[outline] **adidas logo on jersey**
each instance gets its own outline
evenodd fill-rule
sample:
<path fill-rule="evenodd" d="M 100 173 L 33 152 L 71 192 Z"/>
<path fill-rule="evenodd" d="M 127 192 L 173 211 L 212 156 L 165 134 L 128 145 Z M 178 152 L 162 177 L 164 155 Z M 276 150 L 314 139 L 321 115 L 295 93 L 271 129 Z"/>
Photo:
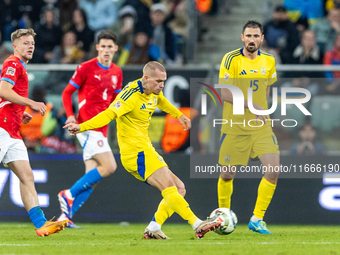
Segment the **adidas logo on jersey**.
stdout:
<path fill-rule="evenodd" d="M 247 75 L 246 71 L 244 70 L 240 73 L 238 74 L 240 75 Z"/>
<path fill-rule="evenodd" d="M 146 109 L 146 107 L 144 103 L 143 104 L 140 109 Z"/>

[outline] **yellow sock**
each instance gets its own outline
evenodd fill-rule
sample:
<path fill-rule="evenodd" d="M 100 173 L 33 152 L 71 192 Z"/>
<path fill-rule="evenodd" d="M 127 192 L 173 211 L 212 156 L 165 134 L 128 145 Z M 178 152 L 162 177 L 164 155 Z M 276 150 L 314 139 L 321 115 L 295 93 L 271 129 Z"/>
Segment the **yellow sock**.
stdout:
<path fill-rule="evenodd" d="M 192 226 L 198 218 L 191 210 L 189 207 L 189 205 L 182 195 L 181 196 L 178 192 L 177 187 L 173 186 L 168 188 L 167 188 L 162 191 L 162 195 L 164 199 L 165 202 L 169 205 L 172 210 L 180 215 L 183 219 L 188 221 L 188 223 Z"/>
<path fill-rule="evenodd" d="M 270 203 L 276 188 L 276 184 L 273 184 L 268 181 L 264 178 L 262 178 L 261 182 L 260 182 L 258 190 L 258 194 L 256 204 L 254 210 L 254 216 L 258 218 L 263 219 L 265 213 Z"/>
<path fill-rule="evenodd" d="M 218 184 L 218 199 L 219 207 L 222 208 L 228 208 L 230 209 L 231 200 L 231 196 L 233 192 L 233 179 L 231 180 L 225 181 L 220 178 L 219 177 Z"/>
<path fill-rule="evenodd" d="M 155 214 L 154 220 L 161 225 L 166 221 L 166 219 L 170 218 L 171 216 L 174 212 L 167 203 L 164 199 L 162 199 Z"/>

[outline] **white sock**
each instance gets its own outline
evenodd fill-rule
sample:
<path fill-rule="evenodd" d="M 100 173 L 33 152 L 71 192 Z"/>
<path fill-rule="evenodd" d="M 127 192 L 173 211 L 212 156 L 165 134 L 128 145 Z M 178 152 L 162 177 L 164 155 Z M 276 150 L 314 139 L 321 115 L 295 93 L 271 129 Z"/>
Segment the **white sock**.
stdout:
<path fill-rule="evenodd" d="M 74 200 L 74 198 L 71 193 L 69 189 L 65 191 L 65 195 L 68 196 L 66 197 L 72 200 Z"/>
<path fill-rule="evenodd" d="M 202 223 L 202 220 L 198 219 L 199 220 L 196 220 L 194 224 L 192 226 L 194 230 L 196 230 L 198 226 Z"/>
<path fill-rule="evenodd" d="M 67 216 L 63 213 L 62 213 L 57 220 L 58 221 L 62 221 L 68 219 Z"/>
<path fill-rule="evenodd" d="M 147 227 L 148 230 L 152 231 L 156 231 L 161 230 L 161 225 L 158 223 L 154 221 L 151 221 Z"/>
<path fill-rule="evenodd" d="M 258 218 L 253 215 L 251 218 L 252 223 L 253 222 L 257 222 L 263 219 L 259 218 Z"/>

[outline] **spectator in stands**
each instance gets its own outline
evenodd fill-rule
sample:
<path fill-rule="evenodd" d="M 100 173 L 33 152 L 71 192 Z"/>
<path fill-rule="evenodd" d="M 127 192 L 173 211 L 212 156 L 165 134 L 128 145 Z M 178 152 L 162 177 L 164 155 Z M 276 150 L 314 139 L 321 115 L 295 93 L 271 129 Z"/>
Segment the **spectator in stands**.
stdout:
<path fill-rule="evenodd" d="M 328 11 L 332 9 L 339 8 L 340 8 L 340 0 L 326 0 L 325 7 L 327 12 Z"/>
<path fill-rule="evenodd" d="M 78 4 L 78 0 L 58 0 L 57 5 L 58 8 L 60 13 L 59 16 L 59 24 L 63 32 L 65 32 L 69 30 L 72 24 L 72 20 L 74 19 L 74 12 L 77 8 Z"/>
<path fill-rule="evenodd" d="M 136 10 L 137 14 L 137 22 L 135 26 L 135 31 L 147 30 L 146 31 L 153 29 L 151 28 L 150 9 L 152 5 L 160 2 L 160 0 L 125 0 L 124 5 L 130 5 Z"/>
<path fill-rule="evenodd" d="M 84 53 L 77 45 L 77 41 L 76 34 L 72 31 L 68 31 L 63 35 L 62 42 L 60 46 L 56 46 L 53 52 L 53 56 L 50 61 L 49 63 L 58 64 L 73 64 L 80 63 L 83 61 Z"/>
<path fill-rule="evenodd" d="M 181 0 L 162 0 L 161 3 L 165 5 L 168 14 L 166 18 L 165 23 L 167 23 L 174 33 L 186 35 L 187 34 L 186 19 L 187 14 L 186 7 L 187 9 L 186 2 L 187 1 Z"/>
<path fill-rule="evenodd" d="M 176 61 L 178 63 L 183 63 L 183 56 L 185 53 L 185 44 L 188 36 L 187 15 L 188 17 L 187 10 L 187 1 L 179 0 L 162 0 L 162 2 L 166 7 L 169 14 L 164 22 L 164 23 L 168 24 L 169 27 L 172 31 L 174 35 L 175 40 L 174 38 Z"/>
<path fill-rule="evenodd" d="M 34 110 L 27 106 L 25 112 L 26 112 L 33 116 L 32 120 L 27 124 L 21 124 L 20 131 L 25 144 L 28 150 L 35 152 L 39 152 L 40 148 L 40 143 L 42 138 L 52 133 L 57 123 L 55 119 L 51 118 L 52 113 L 53 105 L 49 103 L 46 103 L 46 91 L 43 85 L 35 85 L 32 94 L 32 100 L 39 102 L 44 102 L 46 105 L 46 111 L 44 116 L 41 116 L 40 112 Z"/>
<path fill-rule="evenodd" d="M 311 28 L 311 29 L 315 34 L 317 43 L 323 53 L 329 50 L 331 50 L 334 45 L 336 34 L 340 32 L 340 9 L 333 9 L 328 12 L 328 16 L 324 18 L 320 21 L 315 23 Z"/>
<path fill-rule="evenodd" d="M 19 16 L 17 19 L 19 23 L 19 28 L 25 28 L 34 27 L 39 23 L 41 10 L 44 5 L 44 1 L 42 0 L 14 0 L 16 1 L 10 0 L 14 2 L 15 7 L 19 12 Z"/>
<path fill-rule="evenodd" d="M 81 0 L 79 4 L 79 7 L 83 9 L 85 12 L 87 17 L 89 28 L 93 31 L 98 32 L 101 30 L 106 29 L 111 25 L 117 20 L 117 13 L 118 9 L 117 5 L 117 1 L 107 0 Z"/>
<path fill-rule="evenodd" d="M 273 48 L 271 48 L 267 46 L 267 42 L 266 39 L 264 39 L 261 45 L 260 49 L 272 55 L 275 59 L 275 63 L 278 64 L 282 64 L 282 61 L 280 56 L 278 50 L 277 50 Z"/>
<path fill-rule="evenodd" d="M 134 28 L 137 21 L 137 13 L 135 9 L 130 5 L 126 5 L 120 9 L 118 13 L 119 20 L 109 27 L 109 30 L 113 32 L 116 35 L 117 39 L 116 45 L 118 45 L 118 50 L 114 55 L 114 61 L 112 62 L 116 62 L 119 58 L 121 53 L 127 44 L 131 44 L 133 42 L 134 34 Z"/>
<path fill-rule="evenodd" d="M 326 52 L 323 60 L 323 64 L 326 65 L 340 65 L 340 34 L 337 34 L 336 38 L 335 43 L 332 49 Z M 336 90 L 338 93 L 340 89 L 339 84 L 340 86 L 340 72 L 338 71 L 328 71 L 324 74 L 328 80 L 330 84 L 325 86 L 325 90 L 333 94 Z"/>
<path fill-rule="evenodd" d="M 301 43 L 295 49 L 293 53 L 292 59 L 288 63 L 295 64 L 321 64 L 322 62 L 323 57 L 321 52 L 320 51 L 318 46 L 317 46 L 314 32 L 309 30 L 307 30 L 302 33 L 301 39 Z M 316 72 L 294 72 L 296 78 L 297 77 L 317 77 L 321 75 Z"/>
<path fill-rule="evenodd" d="M 172 63 L 175 59 L 175 51 L 174 38 L 173 34 L 171 30 L 164 21 L 167 15 L 167 11 L 165 5 L 158 3 L 160 4 L 155 4 L 151 7 L 150 12 L 150 16 L 152 23 L 152 43 L 160 48 L 161 53 L 161 57 L 166 64 Z"/>
<path fill-rule="evenodd" d="M 297 23 L 300 20 L 307 19 L 309 25 L 313 25 L 316 21 L 324 16 L 323 0 L 285 0 L 284 3 L 284 7 L 287 9 L 289 18 L 293 23 Z"/>
<path fill-rule="evenodd" d="M 0 31 L 3 37 L 3 41 L 11 41 L 11 33 L 15 31 L 18 27 L 19 11 L 14 1 L 12 0 L 3 0 L 5 1 L 0 1 L 0 8 L 1 12 L 0 19 L 0 27 L 1 31 Z"/>
<path fill-rule="evenodd" d="M 127 64 L 145 64 L 150 61 L 160 61 L 160 51 L 159 47 L 152 44 L 150 44 L 150 40 L 146 32 L 142 31 L 140 31 L 136 33 L 133 43 L 126 46 L 120 56 L 118 63 L 119 66 L 123 66 Z"/>
<path fill-rule="evenodd" d="M 3 63 L 13 52 L 12 43 L 8 41 L 4 42 L 2 41 L 2 37 L 0 32 L 0 63 Z"/>
<path fill-rule="evenodd" d="M 84 51 L 85 53 L 89 53 L 90 52 L 90 48 L 92 44 L 94 41 L 94 32 L 88 27 L 86 14 L 84 10 L 82 9 L 75 9 L 73 13 L 73 17 L 72 19 L 73 23 L 70 29 L 72 31 L 76 34 L 78 47 Z"/>
<path fill-rule="evenodd" d="M 286 9 L 282 5 L 278 5 L 275 9 L 272 15 L 272 19 L 264 25 L 264 36 L 266 40 L 267 46 L 269 48 L 275 49 L 279 54 L 283 63 L 287 63 L 292 56 L 293 51 L 299 44 L 299 35 L 295 25 L 289 21 Z"/>
<path fill-rule="evenodd" d="M 53 51 L 54 47 L 60 44 L 61 38 L 61 28 L 54 23 L 54 13 L 52 9 L 47 9 L 44 11 L 44 15 L 40 25 L 35 29 L 36 33 L 37 33 L 35 41 L 36 42 L 34 56 L 31 62 L 36 63 L 45 63 L 49 62 L 53 55 Z"/>
<path fill-rule="evenodd" d="M 285 81 L 281 86 L 281 88 L 285 87 L 289 87 L 304 88 L 310 91 L 312 97 L 318 95 L 319 91 L 319 87 L 318 83 L 314 80 L 307 77 L 300 77 L 298 78 L 294 78 L 290 80 Z M 305 94 L 303 93 L 299 93 L 293 92 L 295 93 L 287 93 L 287 97 L 294 98 L 292 97 L 300 98 L 305 96 Z M 279 96 L 281 95 L 279 91 Z"/>
<path fill-rule="evenodd" d="M 322 154 L 326 152 L 326 151 L 323 145 L 319 143 L 315 142 L 316 132 L 315 128 L 308 122 L 301 126 L 299 133 L 300 142 L 297 144 L 292 145 L 290 149 L 290 153 L 293 155 L 309 155 Z"/>
<path fill-rule="evenodd" d="M 59 8 L 56 7 L 56 4 L 57 0 L 43 0 L 45 4 L 41 9 L 41 15 L 39 16 L 43 16 L 45 10 L 53 10 L 54 14 L 54 24 L 59 26 L 59 17 L 60 11 L 59 13 Z M 41 21 L 41 18 L 40 19 Z"/>

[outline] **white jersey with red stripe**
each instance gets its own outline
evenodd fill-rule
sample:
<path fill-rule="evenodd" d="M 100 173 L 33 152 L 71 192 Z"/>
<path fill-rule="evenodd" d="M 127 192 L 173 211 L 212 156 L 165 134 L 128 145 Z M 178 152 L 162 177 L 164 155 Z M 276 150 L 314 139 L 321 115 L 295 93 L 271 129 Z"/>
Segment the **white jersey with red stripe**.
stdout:
<path fill-rule="evenodd" d="M 122 89 L 122 69 L 113 63 L 108 67 L 104 66 L 99 63 L 97 57 L 90 60 L 79 65 L 69 82 L 73 86 L 78 89 L 78 100 L 79 104 L 78 106 L 79 110 L 77 118 L 77 123 L 81 123 L 90 119 L 108 108 L 111 102 L 113 102 L 115 98 Z M 101 128 L 93 130 L 95 131 L 99 131 L 103 133 L 106 138 L 107 136 L 108 125 Z"/>

